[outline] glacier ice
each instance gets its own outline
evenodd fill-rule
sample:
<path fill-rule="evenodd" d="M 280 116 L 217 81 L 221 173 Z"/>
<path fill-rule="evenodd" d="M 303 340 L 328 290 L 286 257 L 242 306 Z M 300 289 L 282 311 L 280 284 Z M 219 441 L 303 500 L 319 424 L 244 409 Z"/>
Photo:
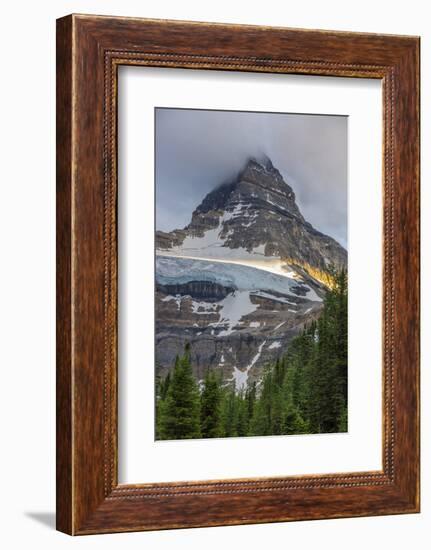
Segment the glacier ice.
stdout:
<path fill-rule="evenodd" d="M 300 286 L 306 293 L 304 297 L 312 301 L 322 301 L 312 288 L 304 283 L 299 283 L 297 278 L 293 278 L 293 274 L 288 273 L 281 275 L 251 266 L 228 262 L 186 258 L 156 254 L 156 280 L 161 285 L 184 284 L 193 281 L 206 281 L 216 283 L 242 291 L 273 291 L 284 295 L 297 297 L 302 295 L 296 290 Z"/>

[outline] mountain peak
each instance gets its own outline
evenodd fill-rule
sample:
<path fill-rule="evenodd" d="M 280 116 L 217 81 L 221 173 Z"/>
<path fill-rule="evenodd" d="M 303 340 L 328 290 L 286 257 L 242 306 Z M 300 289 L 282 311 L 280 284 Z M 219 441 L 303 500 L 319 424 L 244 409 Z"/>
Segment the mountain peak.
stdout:
<path fill-rule="evenodd" d="M 180 255 L 216 258 L 222 259 L 228 256 L 236 260 L 244 255 L 251 255 L 262 261 L 281 261 L 288 265 L 303 266 L 310 273 L 326 273 L 331 265 L 337 268 L 346 265 L 346 251 L 331 238 L 317 231 L 304 218 L 298 207 L 293 190 L 284 179 L 269 157 L 258 159 L 251 157 L 246 162 L 243 169 L 235 179 L 216 188 L 207 195 L 194 211 L 190 222 L 185 228 L 166 234 L 159 231 L 156 236 L 156 245 L 159 250 L 170 250 Z"/>
<path fill-rule="evenodd" d="M 267 155 L 263 155 L 261 158 L 249 157 L 242 170 L 241 174 L 243 174 L 249 170 L 253 170 L 262 172 L 277 178 L 282 178 L 280 172 L 274 166 L 271 159 Z"/>
<path fill-rule="evenodd" d="M 291 186 L 286 182 L 278 169 L 273 164 L 270 158 L 266 154 L 263 158 L 258 160 L 253 157 L 249 158 L 245 166 L 238 179 L 238 184 L 250 192 L 252 196 L 257 195 L 273 207 L 285 210 L 304 221 L 296 202 L 295 194 Z"/>
<path fill-rule="evenodd" d="M 305 222 L 296 203 L 296 198 L 292 188 L 286 183 L 278 169 L 274 167 L 270 158 L 265 155 L 259 159 L 250 156 L 236 178 L 232 181 L 221 184 L 207 195 L 193 213 L 193 219 L 198 215 L 203 215 L 212 211 L 237 209 L 239 202 L 246 203 L 255 208 L 268 208 L 280 213 L 287 212 Z"/>
<path fill-rule="evenodd" d="M 260 158 L 252 156 L 253 157 L 249 157 L 245 165 L 247 167 L 248 165 L 252 166 L 256 166 L 261 168 L 267 171 L 273 171 L 275 170 L 274 166 L 270 157 L 265 154 L 263 154 Z"/>

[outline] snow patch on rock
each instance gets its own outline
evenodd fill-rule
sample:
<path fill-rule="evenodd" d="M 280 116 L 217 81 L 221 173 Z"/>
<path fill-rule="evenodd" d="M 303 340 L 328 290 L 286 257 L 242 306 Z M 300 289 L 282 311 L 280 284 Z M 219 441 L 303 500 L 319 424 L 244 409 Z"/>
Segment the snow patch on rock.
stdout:
<path fill-rule="evenodd" d="M 281 343 L 280 341 L 276 341 L 274 342 L 268 346 L 268 349 L 277 349 L 281 347 Z"/>
<path fill-rule="evenodd" d="M 177 306 L 177 309 L 180 310 L 182 297 L 182 296 L 178 294 L 174 296 L 170 295 L 168 295 L 161 300 L 163 302 L 168 302 L 174 300 Z"/>
<path fill-rule="evenodd" d="M 235 389 L 237 392 L 242 390 L 246 388 L 248 380 L 249 374 L 250 369 L 254 366 L 261 356 L 262 350 L 266 343 L 266 339 L 259 347 L 257 352 L 252 359 L 249 365 L 244 369 L 246 370 L 241 370 L 236 367 L 234 367 L 233 375 L 231 380 L 235 381 Z"/>
<path fill-rule="evenodd" d="M 221 307 L 219 314 L 220 314 L 220 319 L 217 323 L 210 325 L 216 328 L 221 326 L 226 328 L 218 333 L 218 337 L 228 336 L 232 333 L 235 327 L 239 325 L 241 318 L 252 313 L 258 308 L 258 304 L 253 304 L 250 299 L 250 291 L 240 291 L 238 290 L 226 296 L 220 303 Z"/>

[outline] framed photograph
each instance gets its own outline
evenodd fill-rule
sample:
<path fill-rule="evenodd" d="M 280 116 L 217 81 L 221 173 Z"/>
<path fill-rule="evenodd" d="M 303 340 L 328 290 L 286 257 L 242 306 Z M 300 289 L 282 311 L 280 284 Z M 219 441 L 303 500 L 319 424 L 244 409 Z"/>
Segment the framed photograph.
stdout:
<path fill-rule="evenodd" d="M 419 38 L 415 37 L 108 17 L 73 15 L 57 20 L 57 528 L 70 535 L 419 512 Z"/>

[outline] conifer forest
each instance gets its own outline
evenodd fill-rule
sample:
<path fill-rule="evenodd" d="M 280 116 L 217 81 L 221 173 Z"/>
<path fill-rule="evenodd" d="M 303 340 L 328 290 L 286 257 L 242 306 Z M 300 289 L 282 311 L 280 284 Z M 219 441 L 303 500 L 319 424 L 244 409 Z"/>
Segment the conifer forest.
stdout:
<path fill-rule="evenodd" d="M 174 366 L 166 376 L 156 378 L 156 440 L 164 440 L 328 433 L 347 432 L 347 366 L 348 362 L 347 329 L 347 313 L 348 303 L 346 270 L 342 269 L 333 275 L 331 287 L 326 291 L 320 316 L 304 325 L 302 332 L 291 340 L 286 349 L 280 348 L 278 358 L 265 366 L 260 380 L 251 382 L 239 389 L 223 380 L 216 368 L 208 368 L 203 380 L 196 380 L 191 358 L 191 346 L 187 343 L 181 354 L 176 357 Z"/>

